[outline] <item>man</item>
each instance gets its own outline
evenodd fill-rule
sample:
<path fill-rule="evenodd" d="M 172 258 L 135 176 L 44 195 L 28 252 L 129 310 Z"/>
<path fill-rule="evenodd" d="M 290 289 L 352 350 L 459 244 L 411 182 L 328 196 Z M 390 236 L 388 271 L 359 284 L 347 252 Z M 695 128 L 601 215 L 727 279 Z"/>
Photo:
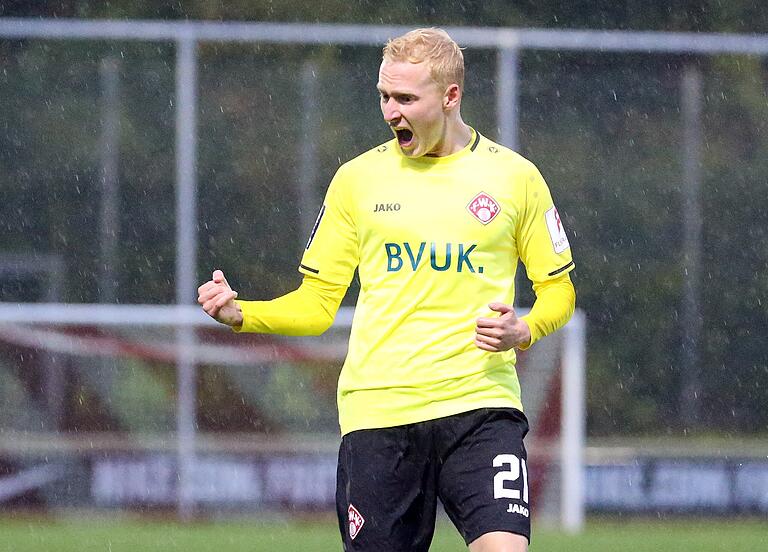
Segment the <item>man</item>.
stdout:
<path fill-rule="evenodd" d="M 396 137 L 341 166 L 331 183 L 299 266 L 304 278 L 298 290 L 271 301 L 239 301 L 219 269 L 199 290 L 199 302 L 208 314 L 236 330 L 300 335 L 320 333 L 329 327 L 357 267 L 361 285 L 347 355 L 338 383 L 338 403 L 342 436 L 338 463 L 337 508 L 345 550 L 394 551 L 427 550 L 434 532 L 437 497 L 473 552 L 526 550 L 530 533 L 529 485 L 523 439 L 528 430 L 515 369 L 515 348 L 524 349 L 566 323 L 574 309 L 575 293 L 568 274 L 573 267 L 568 241 L 544 180 L 532 164 L 515 153 L 485 138 L 463 122 L 460 112 L 464 74 L 462 51 L 443 30 L 417 29 L 386 43 L 378 83 L 383 117 Z M 512 306 L 518 257 L 525 264 L 537 298 L 529 315 L 518 318 Z"/>

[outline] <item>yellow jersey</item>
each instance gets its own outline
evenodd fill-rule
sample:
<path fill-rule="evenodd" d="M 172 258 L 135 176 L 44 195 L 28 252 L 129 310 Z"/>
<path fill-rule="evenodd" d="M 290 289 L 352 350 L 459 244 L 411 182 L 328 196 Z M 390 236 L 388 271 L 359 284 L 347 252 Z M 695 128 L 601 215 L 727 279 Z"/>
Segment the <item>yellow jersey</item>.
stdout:
<path fill-rule="evenodd" d="M 521 393 L 515 366 L 515 352 L 487 353 L 474 345 L 476 318 L 496 316 L 488 307 L 490 302 L 514 303 L 517 262 L 521 258 L 533 283 L 557 277 L 573 269 L 570 247 L 546 183 L 534 165 L 520 155 L 475 133 L 466 148 L 449 156 L 410 158 L 402 154 L 395 138 L 342 165 L 333 177 L 298 270 L 331 283 L 348 285 L 358 269 L 360 292 L 354 315 L 348 351 L 339 380 L 337 400 L 342 434 L 359 429 L 387 427 L 429 420 L 483 407 L 512 407 L 522 410 Z"/>

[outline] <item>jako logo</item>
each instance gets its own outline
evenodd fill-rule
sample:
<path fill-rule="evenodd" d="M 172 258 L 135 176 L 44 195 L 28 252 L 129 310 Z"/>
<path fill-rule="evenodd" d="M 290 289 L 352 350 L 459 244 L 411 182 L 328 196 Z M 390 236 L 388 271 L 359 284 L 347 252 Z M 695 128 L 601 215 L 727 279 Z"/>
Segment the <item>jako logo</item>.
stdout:
<path fill-rule="evenodd" d="M 462 272 L 465 266 L 470 273 L 483 273 L 483 266 L 478 266 L 476 271 L 470 259 L 470 255 L 478 244 L 465 245 L 460 243 L 456 244 L 447 243 L 439 247 L 441 260 L 438 259 L 438 245 L 431 241 L 429 262 L 432 269 L 439 272 L 448 271 L 452 266 L 455 258 L 456 272 Z M 414 272 L 421 263 L 425 252 L 426 242 L 421 242 L 416 248 L 406 241 L 402 245 L 398 243 L 385 243 L 385 249 L 387 257 L 387 272 L 398 272 L 404 267 L 405 263 L 402 255 L 404 249 L 410 266 Z M 454 251 L 458 254 L 453 256 Z"/>
<path fill-rule="evenodd" d="M 489 223 L 497 216 L 500 211 L 500 206 L 492 197 L 484 192 L 481 192 L 472 199 L 468 205 L 467 208 L 472 215 L 484 225 Z"/>
<path fill-rule="evenodd" d="M 381 203 L 376 204 L 373 212 L 392 211 L 399 211 L 402 206 L 398 203 L 389 203 L 385 204 Z"/>
<path fill-rule="evenodd" d="M 507 511 L 509 513 L 516 513 L 521 515 L 525 517 L 529 517 L 529 512 L 528 508 L 521 506 L 517 504 L 509 504 Z"/>

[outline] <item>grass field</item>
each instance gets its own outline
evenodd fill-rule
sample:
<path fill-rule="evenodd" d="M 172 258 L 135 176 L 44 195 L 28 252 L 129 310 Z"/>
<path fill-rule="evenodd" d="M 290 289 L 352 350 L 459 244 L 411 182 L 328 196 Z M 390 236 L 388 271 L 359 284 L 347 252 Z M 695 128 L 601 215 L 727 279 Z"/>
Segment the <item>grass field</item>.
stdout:
<path fill-rule="evenodd" d="M 0 552 L 166 552 L 171 551 L 200 552 L 250 552 L 337 551 L 341 549 L 336 528 L 331 521 L 291 522 L 216 522 L 181 525 L 167 522 L 123 521 L 108 518 L 45 520 L 38 518 L 14 519 L 0 518 Z M 621 550 L 636 552 L 676 552 L 680 551 L 711 552 L 749 552 L 768 550 L 768 522 L 759 520 L 727 521 L 711 519 L 693 521 L 681 520 L 655 521 L 610 521 L 591 519 L 584 534 L 571 536 L 541 529 L 536 532 L 531 552 L 615 552 Z M 440 523 L 431 550 L 449 552 L 467 550 L 449 523 Z"/>

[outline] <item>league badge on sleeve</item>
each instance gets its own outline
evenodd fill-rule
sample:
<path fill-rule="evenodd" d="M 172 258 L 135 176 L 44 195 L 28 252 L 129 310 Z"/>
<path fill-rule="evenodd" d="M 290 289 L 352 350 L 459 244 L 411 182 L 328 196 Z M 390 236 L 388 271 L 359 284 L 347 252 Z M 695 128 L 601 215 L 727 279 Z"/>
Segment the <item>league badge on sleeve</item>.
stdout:
<path fill-rule="evenodd" d="M 474 197 L 467 206 L 467 208 L 474 217 L 483 224 L 486 225 L 492 221 L 497 216 L 500 211 L 500 206 L 491 196 L 484 192 L 481 192 Z"/>
<path fill-rule="evenodd" d="M 546 223 L 553 246 L 555 253 L 559 254 L 569 248 L 569 243 L 565 232 L 557 209 L 553 206 L 550 210 L 546 211 L 545 216 Z"/>

